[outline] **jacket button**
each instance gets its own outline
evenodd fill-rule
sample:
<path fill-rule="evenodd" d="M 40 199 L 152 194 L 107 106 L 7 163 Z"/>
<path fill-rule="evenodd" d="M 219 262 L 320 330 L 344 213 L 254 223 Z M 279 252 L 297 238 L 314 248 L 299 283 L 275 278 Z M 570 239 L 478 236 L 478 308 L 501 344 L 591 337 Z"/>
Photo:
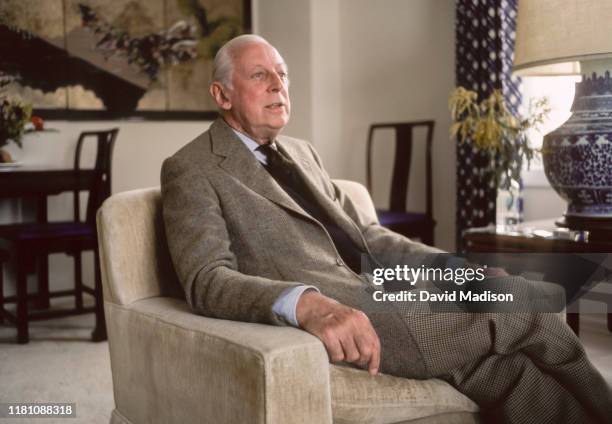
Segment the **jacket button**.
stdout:
<path fill-rule="evenodd" d="M 341 258 L 339 256 L 336 261 L 337 265 L 339 266 L 343 266 L 344 264 Z"/>

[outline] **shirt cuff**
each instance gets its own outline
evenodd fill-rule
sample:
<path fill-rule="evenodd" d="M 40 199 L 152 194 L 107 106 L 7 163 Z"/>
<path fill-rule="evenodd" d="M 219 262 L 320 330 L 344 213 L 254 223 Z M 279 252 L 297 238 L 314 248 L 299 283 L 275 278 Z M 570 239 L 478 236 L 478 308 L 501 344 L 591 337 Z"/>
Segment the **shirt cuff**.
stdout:
<path fill-rule="evenodd" d="M 300 285 L 302 286 L 293 287 L 286 289 L 282 292 L 274 303 L 272 307 L 273 312 L 289 324 L 295 327 L 299 327 L 296 316 L 296 310 L 298 302 L 302 294 L 303 293 L 308 290 L 313 290 L 320 292 L 315 286 Z"/>

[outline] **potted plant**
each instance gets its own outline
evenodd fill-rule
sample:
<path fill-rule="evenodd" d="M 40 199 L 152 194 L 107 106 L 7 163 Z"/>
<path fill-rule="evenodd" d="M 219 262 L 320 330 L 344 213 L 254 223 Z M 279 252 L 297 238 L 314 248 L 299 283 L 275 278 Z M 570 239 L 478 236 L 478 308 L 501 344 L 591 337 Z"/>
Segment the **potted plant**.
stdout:
<path fill-rule="evenodd" d="M 519 186 L 520 175 L 524 165 L 529 166 L 535 155 L 539 150 L 530 146 L 527 133 L 530 129 L 537 128 L 543 123 L 550 111 L 548 99 L 544 97 L 530 102 L 529 109 L 525 117 L 515 116 L 508 107 L 502 93 L 499 89 L 495 90 L 485 99 L 478 101 L 478 94 L 474 91 L 468 90 L 463 87 L 457 87 L 451 94 L 449 100 L 449 107 L 451 111 L 452 123 L 450 130 L 451 138 L 460 143 L 470 143 L 474 148 L 490 152 L 492 174 L 498 189 L 508 191 L 506 205 L 507 210 L 512 210 L 515 204 Z"/>

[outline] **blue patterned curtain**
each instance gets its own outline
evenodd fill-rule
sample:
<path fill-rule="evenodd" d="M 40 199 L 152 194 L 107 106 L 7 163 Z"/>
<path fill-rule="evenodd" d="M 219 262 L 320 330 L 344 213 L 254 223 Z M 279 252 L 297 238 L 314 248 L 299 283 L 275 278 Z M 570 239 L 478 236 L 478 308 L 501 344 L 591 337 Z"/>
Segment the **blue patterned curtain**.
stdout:
<path fill-rule="evenodd" d="M 515 113 L 518 109 L 521 101 L 519 87 L 520 79 L 511 76 L 515 34 L 515 24 L 518 0 L 456 0 L 456 85 L 476 91 L 481 99 L 487 97 L 495 89 L 502 89 L 509 106 Z M 488 153 L 475 150 L 467 144 L 457 145 L 457 210 L 456 221 L 457 251 L 463 251 L 461 236 L 463 230 L 474 227 L 485 226 L 495 222 L 496 210 L 495 205 L 497 192 L 491 168 L 491 161 Z"/>

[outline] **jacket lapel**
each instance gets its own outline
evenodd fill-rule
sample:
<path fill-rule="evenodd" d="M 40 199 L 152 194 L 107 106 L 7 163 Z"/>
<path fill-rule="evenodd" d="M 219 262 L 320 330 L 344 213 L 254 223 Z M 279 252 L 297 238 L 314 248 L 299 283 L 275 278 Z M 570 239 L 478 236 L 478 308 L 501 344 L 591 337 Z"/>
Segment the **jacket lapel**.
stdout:
<path fill-rule="evenodd" d="M 239 180 L 245 185 L 262 196 L 279 205 L 303 216 L 312 219 L 276 182 L 248 149 L 220 117 L 210 126 L 212 149 L 215 154 L 224 157 L 220 164 L 222 168 Z"/>
<path fill-rule="evenodd" d="M 315 220 L 299 206 L 276 182 L 225 122 L 222 118 L 218 118 L 210 127 L 212 149 L 215 154 L 224 157 L 220 164 L 222 168 L 239 180 L 245 185 L 265 198 L 310 220 Z M 313 183 L 311 166 L 309 161 L 280 140 L 276 139 L 276 143 L 280 150 L 293 160 L 301 176 L 314 194 L 316 199 L 323 208 L 349 236 L 359 246 L 365 247 L 356 227 L 337 205 Z"/>
<path fill-rule="evenodd" d="M 361 246 L 364 250 L 366 249 L 359 231 L 354 223 L 334 201 L 317 187 L 314 182 L 310 161 L 304 158 L 300 157 L 299 153 L 294 151 L 287 145 L 277 138 L 276 142 L 279 149 L 293 160 L 299 173 L 323 209 L 334 221 L 353 241 L 357 246 Z"/>

